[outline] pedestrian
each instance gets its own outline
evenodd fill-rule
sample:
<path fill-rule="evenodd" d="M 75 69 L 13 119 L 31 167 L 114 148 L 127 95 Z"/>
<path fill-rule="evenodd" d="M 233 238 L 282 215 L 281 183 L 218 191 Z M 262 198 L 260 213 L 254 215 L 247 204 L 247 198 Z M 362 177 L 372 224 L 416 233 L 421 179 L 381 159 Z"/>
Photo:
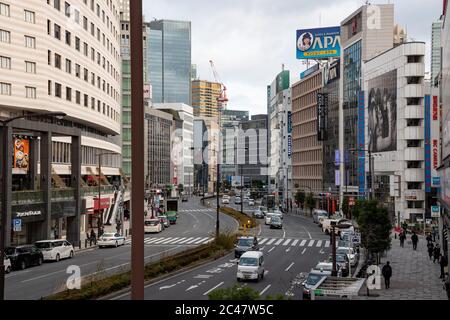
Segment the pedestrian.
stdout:
<path fill-rule="evenodd" d="M 427 238 L 426 236 L 427 244 L 433 242 L 431 234 L 432 233 L 428 233 Z"/>
<path fill-rule="evenodd" d="M 413 250 L 416 250 L 417 248 L 418 241 L 418 237 L 416 233 L 414 231 L 413 234 L 411 237 L 412 242 L 413 246 Z"/>
<path fill-rule="evenodd" d="M 404 230 L 400 235 L 400 246 L 403 247 L 404 247 L 404 244 L 406 237 Z"/>
<path fill-rule="evenodd" d="M 433 254 L 433 262 L 434 264 L 437 260 L 439 263 L 439 259 L 441 254 L 440 250 L 440 246 L 437 244 L 434 249 Z"/>
<path fill-rule="evenodd" d="M 382 274 L 385 280 L 385 288 L 388 289 L 390 288 L 390 279 L 392 275 L 392 269 L 388 260 L 386 264 L 386 265 L 383 266 L 382 270 Z"/>
<path fill-rule="evenodd" d="M 436 227 L 434 227 L 433 230 L 433 242 L 436 242 L 436 237 L 438 233 L 438 231 Z"/>
<path fill-rule="evenodd" d="M 90 246 L 92 246 L 93 241 L 95 245 L 96 239 L 96 235 L 94 230 L 92 229 L 91 228 L 90 238 L 89 236 Z"/>
<path fill-rule="evenodd" d="M 447 293 L 448 299 L 449 301 L 450 299 L 450 278 L 448 273 L 446 273 L 446 277 L 444 281 L 443 279 L 444 284 L 443 286 Z"/>
<path fill-rule="evenodd" d="M 430 260 L 431 262 L 433 255 L 434 247 L 433 243 L 429 243 L 427 244 L 428 250 L 428 252 Z"/>
<path fill-rule="evenodd" d="M 440 278 L 444 279 L 445 277 L 445 269 L 448 265 L 448 261 L 446 256 L 444 253 L 442 256 L 441 254 L 439 261 L 441 273 Z"/>

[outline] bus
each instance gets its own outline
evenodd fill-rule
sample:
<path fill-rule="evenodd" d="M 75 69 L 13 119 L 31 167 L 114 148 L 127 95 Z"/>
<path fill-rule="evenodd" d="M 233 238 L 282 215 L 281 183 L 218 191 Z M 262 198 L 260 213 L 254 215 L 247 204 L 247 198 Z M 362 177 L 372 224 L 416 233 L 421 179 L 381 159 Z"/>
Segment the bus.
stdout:
<path fill-rule="evenodd" d="M 262 204 L 260 205 L 267 207 L 268 210 L 275 209 L 275 196 L 273 195 L 264 195 L 262 200 Z"/>

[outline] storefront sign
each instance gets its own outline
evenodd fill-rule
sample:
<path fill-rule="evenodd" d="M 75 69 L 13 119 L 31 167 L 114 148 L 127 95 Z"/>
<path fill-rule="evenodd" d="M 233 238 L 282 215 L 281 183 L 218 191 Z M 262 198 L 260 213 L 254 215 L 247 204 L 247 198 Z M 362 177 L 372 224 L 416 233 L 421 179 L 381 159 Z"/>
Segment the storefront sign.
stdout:
<path fill-rule="evenodd" d="M 433 106 L 432 113 L 433 111 L 432 117 L 433 121 L 437 121 L 438 119 L 438 98 L 437 96 L 433 96 Z"/>
<path fill-rule="evenodd" d="M 95 200 L 94 198 L 94 210 L 103 209 L 107 209 L 110 205 L 110 198 L 101 198 L 100 207 L 99 209 L 98 201 L 99 202 L 97 197 Z"/>
<path fill-rule="evenodd" d="M 432 144 L 433 152 L 433 168 L 435 171 L 438 167 L 438 140 L 436 139 L 434 139 Z"/>
<path fill-rule="evenodd" d="M 431 217 L 434 218 L 439 218 L 440 216 L 440 207 L 438 206 L 432 206 L 431 209 Z"/>
<path fill-rule="evenodd" d="M 425 95 L 425 112 L 424 127 L 425 159 L 425 192 L 427 193 L 431 192 L 431 120 L 431 115 L 430 111 L 431 103 L 431 99 L 430 95 Z"/>
<path fill-rule="evenodd" d="M 18 217 L 23 217 L 38 216 L 42 214 L 43 213 L 39 210 L 35 211 L 19 212 L 15 215 Z"/>
<path fill-rule="evenodd" d="M 16 232 L 20 232 L 22 229 L 22 220 L 20 219 L 13 219 L 13 231 Z"/>

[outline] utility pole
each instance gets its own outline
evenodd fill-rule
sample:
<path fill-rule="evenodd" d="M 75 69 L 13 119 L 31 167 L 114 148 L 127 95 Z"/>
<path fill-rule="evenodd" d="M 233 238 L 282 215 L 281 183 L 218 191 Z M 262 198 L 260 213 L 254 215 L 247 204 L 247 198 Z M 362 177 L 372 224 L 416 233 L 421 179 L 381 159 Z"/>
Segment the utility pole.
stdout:
<path fill-rule="evenodd" d="M 335 231 L 336 221 L 331 221 L 331 225 L 332 229 L 331 233 L 332 239 L 332 274 L 330 274 L 334 277 L 337 277 L 336 258 L 336 238 Z"/>

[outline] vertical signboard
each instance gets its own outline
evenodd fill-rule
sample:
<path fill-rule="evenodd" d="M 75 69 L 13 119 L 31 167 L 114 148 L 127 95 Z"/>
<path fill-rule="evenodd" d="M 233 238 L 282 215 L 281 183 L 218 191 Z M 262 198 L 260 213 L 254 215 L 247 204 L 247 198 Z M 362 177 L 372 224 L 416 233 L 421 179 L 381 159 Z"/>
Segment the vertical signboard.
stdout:
<path fill-rule="evenodd" d="M 431 192 L 431 135 L 431 114 L 430 110 L 431 106 L 431 99 L 430 95 L 425 95 L 425 132 L 424 136 L 425 148 L 425 192 Z"/>
<path fill-rule="evenodd" d="M 292 152 L 292 137 L 290 134 L 288 137 L 288 157 L 291 158 Z"/>
<path fill-rule="evenodd" d="M 288 134 L 291 134 L 292 132 L 292 112 L 290 111 L 288 111 L 288 117 L 287 122 Z"/>
<path fill-rule="evenodd" d="M 439 104 L 439 100 L 437 95 L 432 95 L 432 100 L 430 128 L 431 155 L 432 160 L 431 173 L 431 188 L 440 188 L 440 181 L 439 174 L 437 169 L 440 165 L 440 145 L 439 141 L 440 137 L 440 121 Z M 432 93 L 434 91 L 432 88 Z"/>
<path fill-rule="evenodd" d="M 318 141 L 324 141 L 327 139 L 326 124 L 327 120 L 328 102 L 328 94 L 321 93 L 317 93 L 317 119 Z"/>
<path fill-rule="evenodd" d="M 365 100 L 364 91 L 360 91 L 358 98 L 358 157 L 359 161 L 358 166 L 359 190 L 359 197 L 364 199 L 365 195 Z"/>
<path fill-rule="evenodd" d="M 26 139 L 16 138 L 13 141 L 14 150 L 13 151 L 13 168 L 25 170 L 27 173 L 29 166 L 29 140 Z"/>

